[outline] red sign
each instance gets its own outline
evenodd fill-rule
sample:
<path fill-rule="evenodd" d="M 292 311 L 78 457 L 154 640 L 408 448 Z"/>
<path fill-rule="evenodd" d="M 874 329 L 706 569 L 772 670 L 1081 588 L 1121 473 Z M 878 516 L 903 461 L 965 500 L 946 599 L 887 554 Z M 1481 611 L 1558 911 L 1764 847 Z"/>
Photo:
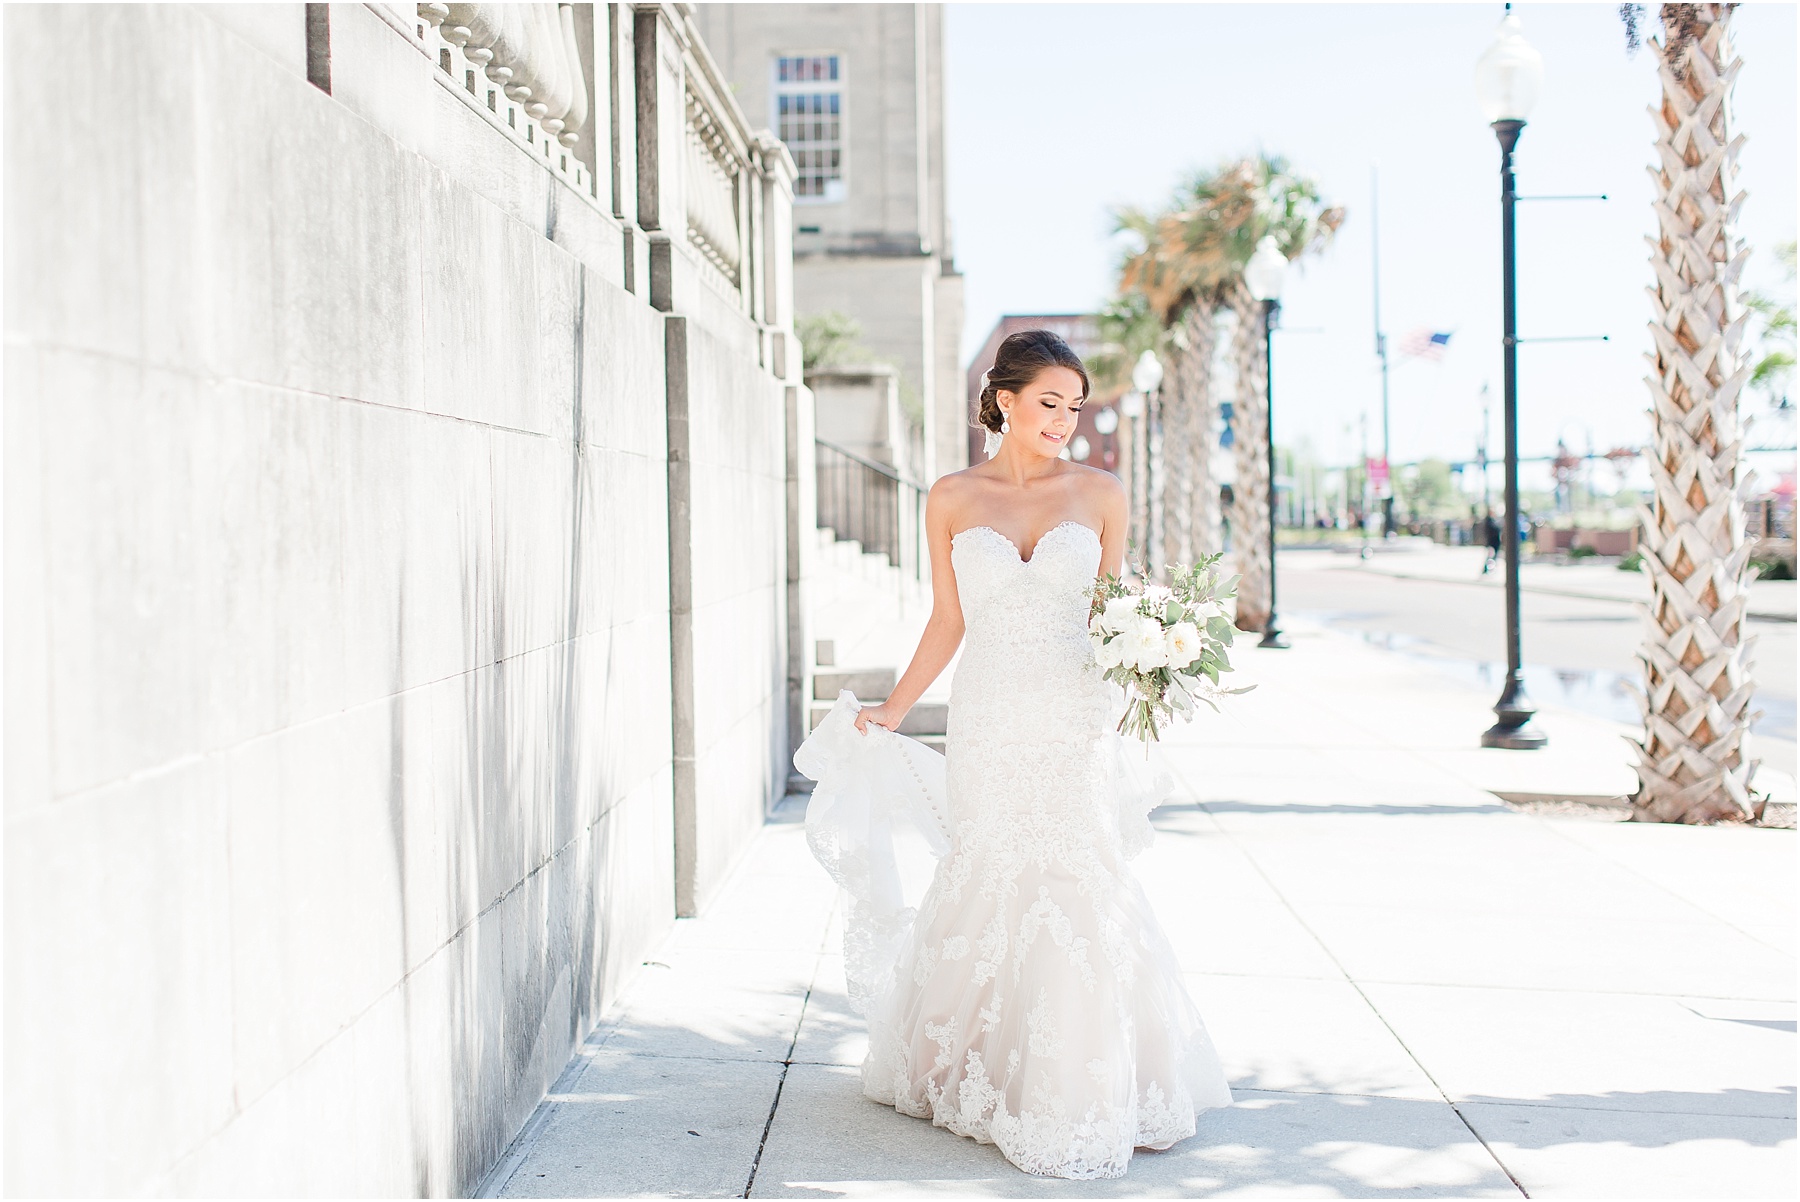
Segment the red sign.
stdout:
<path fill-rule="evenodd" d="M 1389 479 L 1388 465 L 1385 459 L 1375 458 L 1367 458 L 1366 463 L 1366 469 L 1368 473 L 1371 487 L 1379 495 L 1385 495 L 1388 489 Z"/>

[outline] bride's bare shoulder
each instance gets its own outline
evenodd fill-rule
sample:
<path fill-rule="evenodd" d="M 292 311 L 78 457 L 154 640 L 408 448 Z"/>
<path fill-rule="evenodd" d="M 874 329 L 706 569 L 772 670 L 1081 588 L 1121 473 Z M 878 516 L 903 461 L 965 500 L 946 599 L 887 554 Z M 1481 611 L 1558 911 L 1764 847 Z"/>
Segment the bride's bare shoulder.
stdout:
<path fill-rule="evenodd" d="M 942 475 L 930 486 L 929 493 L 933 498 L 948 501 L 965 497 L 969 495 L 978 488 L 983 478 L 978 465 Z"/>
<path fill-rule="evenodd" d="M 970 468 L 943 475 L 930 485 L 927 496 L 927 504 L 930 511 L 954 525 L 972 502 L 978 481 L 970 476 Z"/>
<path fill-rule="evenodd" d="M 1125 495 L 1123 484 L 1117 476 L 1105 470 L 1078 463 L 1070 463 L 1069 467 L 1073 474 L 1072 478 L 1085 494 L 1097 500 L 1123 499 Z"/>

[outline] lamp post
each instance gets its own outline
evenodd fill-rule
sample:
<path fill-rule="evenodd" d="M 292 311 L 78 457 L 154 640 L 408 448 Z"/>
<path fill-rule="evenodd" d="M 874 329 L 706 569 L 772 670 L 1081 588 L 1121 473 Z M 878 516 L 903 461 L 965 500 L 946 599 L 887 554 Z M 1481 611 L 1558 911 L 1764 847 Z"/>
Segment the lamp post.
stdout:
<path fill-rule="evenodd" d="M 1499 720 L 1480 737 L 1484 748 L 1539 749 L 1548 741 L 1544 733 L 1530 724 L 1536 710 L 1527 695 L 1523 677 L 1520 631 L 1519 536 L 1516 351 L 1515 204 L 1513 153 L 1542 82 L 1542 56 L 1523 39 L 1519 19 L 1509 4 L 1494 41 L 1476 64 L 1475 83 L 1478 102 L 1498 137 L 1501 151 L 1501 182 L 1503 289 L 1504 552 L 1508 671 L 1501 695 L 1493 708 Z"/>
<path fill-rule="evenodd" d="M 1132 370 L 1132 384 L 1143 399 L 1142 419 L 1137 423 L 1139 437 L 1134 438 L 1134 457 L 1141 458 L 1143 499 L 1138 552 L 1146 569 L 1150 568 L 1151 545 L 1157 540 L 1153 515 L 1156 492 L 1154 477 L 1154 462 L 1157 457 L 1153 452 L 1152 441 L 1155 436 L 1160 385 L 1164 377 L 1164 368 L 1152 350 L 1142 352 Z M 1141 457 L 1135 447 L 1141 442 L 1142 448 Z"/>
<path fill-rule="evenodd" d="M 1101 467 L 1111 470 L 1116 461 L 1116 450 L 1113 436 L 1119 427 L 1120 415 L 1117 407 L 1103 407 L 1094 415 L 1093 424 L 1096 433 L 1102 436 Z"/>
<path fill-rule="evenodd" d="M 1141 551 L 1145 541 L 1147 490 L 1144 477 L 1147 471 L 1147 454 L 1144 447 L 1146 400 L 1140 392 L 1128 391 L 1119 399 L 1118 412 L 1122 418 L 1130 423 L 1126 434 L 1128 461 L 1126 468 L 1129 504 L 1128 541 L 1133 548 Z"/>
<path fill-rule="evenodd" d="M 1263 635 L 1258 647 L 1284 649 L 1289 646 L 1279 630 L 1276 607 L 1276 537 L 1277 523 L 1276 452 L 1273 434 L 1272 337 L 1279 310 L 1279 296 L 1288 265 L 1273 236 L 1266 235 L 1260 239 L 1244 273 L 1245 283 L 1253 298 L 1261 302 L 1263 307 L 1265 355 L 1265 425 L 1268 466 L 1268 552 L 1269 560 L 1268 609 Z"/>

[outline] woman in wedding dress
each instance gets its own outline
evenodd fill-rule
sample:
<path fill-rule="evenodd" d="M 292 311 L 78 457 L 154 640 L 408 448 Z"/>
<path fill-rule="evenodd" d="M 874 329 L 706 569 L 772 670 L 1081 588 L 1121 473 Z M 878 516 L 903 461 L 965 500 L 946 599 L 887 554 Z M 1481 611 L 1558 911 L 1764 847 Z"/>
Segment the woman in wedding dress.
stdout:
<path fill-rule="evenodd" d="M 875 968 L 883 986 L 865 999 L 871 1034 L 862 1086 L 871 1098 L 997 1148 L 1017 1167 L 1033 1174 L 1080 1179 L 1121 1177 L 1135 1148 L 1165 1149 L 1196 1131 L 1196 1112 L 1232 1102 L 1218 1059 L 1180 979 L 1177 962 L 1126 863 L 1134 840 L 1121 834 L 1117 774 L 1117 691 L 1102 680 L 1086 633 L 1090 591 L 1098 573 L 1119 573 L 1125 549 L 1127 501 L 1115 476 L 1060 458 L 1090 389 L 1081 361 L 1056 334 L 1035 329 L 1004 340 L 981 397 L 979 420 L 1000 443 L 989 461 L 937 481 L 926 509 L 935 606 L 913 659 L 887 700 L 854 713 L 855 730 L 907 746 L 913 777 L 934 753 L 889 734 L 961 647 L 947 724 L 942 856 L 925 898 L 888 930 L 846 939 L 854 958 L 878 958 L 885 933 L 891 964 Z"/>

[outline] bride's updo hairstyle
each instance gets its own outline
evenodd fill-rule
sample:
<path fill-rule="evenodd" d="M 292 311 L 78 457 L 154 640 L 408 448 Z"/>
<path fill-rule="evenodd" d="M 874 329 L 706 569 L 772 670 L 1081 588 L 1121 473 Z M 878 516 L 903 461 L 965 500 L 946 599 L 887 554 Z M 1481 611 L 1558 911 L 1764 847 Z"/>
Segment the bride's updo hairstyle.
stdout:
<path fill-rule="evenodd" d="M 1045 370 L 1052 367 L 1065 367 L 1081 378 L 1083 400 L 1089 395 L 1090 381 L 1081 360 L 1061 337 L 1049 330 L 1035 329 L 1013 333 L 1000 344 L 978 403 L 977 424 L 996 434 L 1000 433 L 1005 417 L 997 401 L 997 393 L 1002 390 L 1019 394 Z"/>

